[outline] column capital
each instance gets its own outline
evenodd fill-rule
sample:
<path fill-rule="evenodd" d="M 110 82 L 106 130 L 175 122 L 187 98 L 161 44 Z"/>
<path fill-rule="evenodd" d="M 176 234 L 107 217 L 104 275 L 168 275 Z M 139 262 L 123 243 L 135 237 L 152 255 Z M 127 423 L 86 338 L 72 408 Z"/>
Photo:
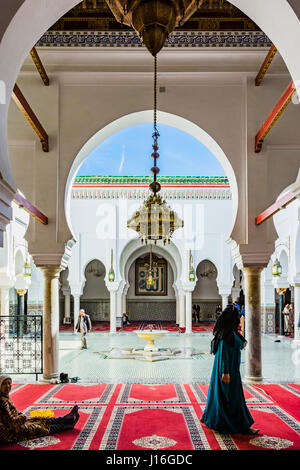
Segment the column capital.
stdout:
<path fill-rule="evenodd" d="M 288 288 L 290 285 L 286 277 L 281 279 L 280 277 L 277 277 L 272 280 L 273 281 L 272 283 L 274 288 L 279 289 Z"/>
<path fill-rule="evenodd" d="M 250 265 L 248 266 L 244 266 L 242 269 L 242 271 L 249 275 L 259 275 L 261 273 L 265 266 L 259 265 Z"/>
<path fill-rule="evenodd" d="M 37 267 L 43 271 L 45 278 L 51 278 L 49 279 L 59 278 L 59 275 L 62 269 L 60 265 L 41 265 Z"/>
<path fill-rule="evenodd" d="M 232 290 L 232 285 L 222 285 L 218 286 L 219 295 L 224 296 L 229 296 L 231 294 Z"/>
<path fill-rule="evenodd" d="M 36 266 L 36 267 L 49 266 L 60 266 L 64 252 L 64 250 L 58 252 L 52 253 L 41 253 L 35 252 L 29 245 L 30 253 L 31 255 Z"/>
<path fill-rule="evenodd" d="M 110 292 L 114 292 L 118 291 L 119 287 L 119 283 L 117 282 L 107 282 L 106 284 L 107 288 L 109 291 Z"/>
<path fill-rule="evenodd" d="M 194 291 L 196 283 L 189 283 L 187 284 L 183 284 L 182 287 L 185 293 L 186 292 L 190 292 L 190 293 Z"/>
<path fill-rule="evenodd" d="M 63 291 L 64 296 L 71 295 L 71 291 L 70 288 L 62 288 L 62 293 Z"/>
<path fill-rule="evenodd" d="M 234 239 L 230 239 L 226 241 L 230 245 L 232 252 L 232 256 L 239 270 L 245 267 L 251 267 L 253 266 L 257 267 L 261 265 L 262 269 L 267 267 L 269 263 L 271 256 L 274 251 L 274 243 L 267 243 L 263 246 L 259 245 L 254 245 L 242 244 L 238 245 Z"/>

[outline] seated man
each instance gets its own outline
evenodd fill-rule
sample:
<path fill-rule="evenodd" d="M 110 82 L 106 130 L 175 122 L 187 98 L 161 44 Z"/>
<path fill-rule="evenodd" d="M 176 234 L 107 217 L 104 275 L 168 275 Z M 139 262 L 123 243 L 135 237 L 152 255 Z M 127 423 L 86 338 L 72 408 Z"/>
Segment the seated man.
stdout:
<path fill-rule="evenodd" d="M 27 440 L 58 433 L 67 430 L 73 429 L 79 418 L 78 405 L 74 406 L 70 413 L 61 417 L 56 418 L 40 417 L 29 418 L 24 414 L 18 411 L 12 402 L 9 396 L 11 389 L 12 379 L 7 375 L 0 375 L 0 443 L 15 443 L 23 440 Z"/>
<path fill-rule="evenodd" d="M 196 309 L 196 305 L 195 303 L 192 307 L 192 321 L 195 322 L 196 322 L 196 321 L 197 317 L 196 319 L 197 313 Z"/>
<path fill-rule="evenodd" d="M 129 318 L 127 313 L 123 313 L 122 318 L 122 325 L 124 328 L 124 325 L 128 325 L 130 324 L 129 322 Z"/>

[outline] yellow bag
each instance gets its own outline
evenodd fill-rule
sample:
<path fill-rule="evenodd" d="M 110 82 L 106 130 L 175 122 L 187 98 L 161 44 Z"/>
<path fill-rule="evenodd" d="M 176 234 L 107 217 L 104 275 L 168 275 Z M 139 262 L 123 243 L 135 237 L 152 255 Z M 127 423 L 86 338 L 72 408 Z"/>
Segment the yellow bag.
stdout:
<path fill-rule="evenodd" d="M 53 418 L 55 416 L 53 412 L 54 411 L 52 411 L 48 409 L 41 409 L 39 410 L 34 410 L 30 411 L 30 417 L 40 417 Z"/>

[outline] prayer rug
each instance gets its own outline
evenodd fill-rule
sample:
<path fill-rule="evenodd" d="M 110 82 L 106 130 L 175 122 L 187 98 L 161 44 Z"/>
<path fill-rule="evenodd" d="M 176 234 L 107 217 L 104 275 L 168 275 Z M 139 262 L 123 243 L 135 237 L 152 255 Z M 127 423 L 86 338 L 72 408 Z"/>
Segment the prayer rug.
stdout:
<path fill-rule="evenodd" d="M 69 412 L 75 402 L 79 405 L 80 418 L 74 430 L 14 444 L 0 446 L 0 450 L 32 450 L 37 449 L 80 450 L 174 450 L 300 450 L 300 425 L 298 416 L 300 405 L 300 385 L 271 385 L 267 384 L 245 385 L 244 390 L 249 410 L 255 421 L 253 427 L 260 430 L 259 435 L 221 434 L 206 427 L 200 420 L 205 407 L 208 385 L 188 384 L 126 384 L 102 385 L 62 384 L 58 385 L 38 384 L 28 384 L 21 387 L 15 387 L 11 393 L 12 400 L 20 411 L 24 412 L 29 416 L 31 410 L 50 408 L 57 417 Z"/>
<path fill-rule="evenodd" d="M 255 385 L 255 388 L 260 391 L 262 391 L 268 396 L 270 400 L 277 403 L 281 408 L 289 413 L 293 416 L 300 421 L 300 385 L 296 385 L 292 384 L 291 385 L 285 384 L 275 385 L 264 384 L 262 385 Z M 298 400 L 299 406 L 295 408 L 295 399 Z"/>
<path fill-rule="evenodd" d="M 150 322 L 152 321 L 147 321 L 145 322 L 132 322 L 131 321 L 129 325 L 126 325 L 122 328 L 119 330 L 126 332 L 133 331 L 137 330 L 148 329 L 150 324 L 152 326 L 153 330 L 166 330 L 172 332 L 181 332 L 180 328 L 173 322 L 164 322 L 156 321 Z"/>
<path fill-rule="evenodd" d="M 199 323 L 193 323 L 192 326 L 192 332 L 195 333 L 207 333 L 212 332 L 215 325 L 215 322 L 201 322 Z M 179 328 L 182 333 L 186 332 L 185 331 L 185 328 Z"/>
<path fill-rule="evenodd" d="M 254 403 L 257 404 L 269 404 L 274 402 L 274 400 L 268 397 L 268 395 L 253 385 L 245 384 L 243 386 L 245 399 L 248 406 L 249 405 Z M 209 385 L 201 384 L 191 384 L 190 386 L 193 392 L 197 398 L 199 403 L 206 403 Z"/>
<path fill-rule="evenodd" d="M 178 384 L 163 384 L 157 385 L 133 384 L 123 384 L 116 403 L 126 404 L 130 403 L 173 403 L 189 403 L 190 400 L 184 385 Z"/>
<path fill-rule="evenodd" d="M 110 330 L 110 322 L 102 321 L 93 321 L 92 324 L 92 332 L 96 332 L 94 331 L 101 332 L 109 332 Z M 72 324 L 60 324 L 59 329 L 60 331 L 67 332 L 74 332 L 74 325 Z"/>

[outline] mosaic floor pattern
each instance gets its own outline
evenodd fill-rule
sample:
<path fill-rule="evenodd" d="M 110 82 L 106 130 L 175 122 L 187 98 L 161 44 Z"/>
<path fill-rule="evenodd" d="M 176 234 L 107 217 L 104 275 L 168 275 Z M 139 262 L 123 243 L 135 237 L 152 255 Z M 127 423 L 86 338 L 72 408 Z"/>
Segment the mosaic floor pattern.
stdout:
<path fill-rule="evenodd" d="M 262 450 L 271 449 L 300 450 L 300 432 L 299 413 L 300 406 L 299 387 L 292 384 L 285 385 L 247 385 L 244 390 L 246 401 L 255 422 L 254 427 L 261 429 L 257 436 L 237 434 L 231 435 L 221 434 L 205 427 L 200 420 L 205 406 L 208 388 L 208 384 L 107 384 L 99 385 L 61 384 L 57 385 L 39 384 L 28 384 L 13 389 L 11 397 L 18 409 L 29 415 L 30 411 L 47 408 L 53 410 L 56 416 L 61 416 L 70 410 L 75 402 L 79 405 L 80 419 L 73 430 L 58 434 L 15 444 L 0 446 L 1 450 L 32 450 L 36 449 L 55 450 L 177 450 Z"/>

